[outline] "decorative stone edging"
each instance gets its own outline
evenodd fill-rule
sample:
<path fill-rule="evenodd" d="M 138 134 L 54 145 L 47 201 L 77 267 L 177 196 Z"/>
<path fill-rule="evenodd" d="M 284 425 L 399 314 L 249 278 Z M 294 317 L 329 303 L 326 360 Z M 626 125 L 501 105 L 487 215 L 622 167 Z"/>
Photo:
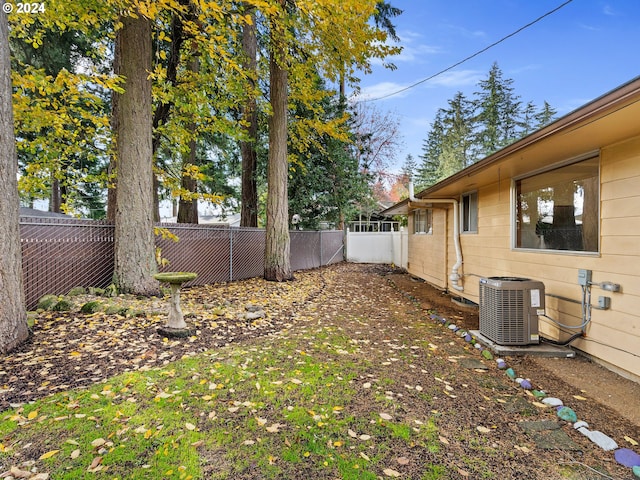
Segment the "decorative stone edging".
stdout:
<path fill-rule="evenodd" d="M 614 451 L 615 460 L 621 465 L 632 469 L 633 475 L 640 479 L 640 454 L 628 448 L 620 448 L 612 438 L 597 430 L 589 430 L 589 425 L 583 421 L 579 421 L 576 412 L 564 404 L 562 400 L 554 397 L 550 397 L 542 390 L 534 389 L 531 381 L 517 376 L 513 368 L 509 367 L 505 360 L 501 358 L 496 358 L 497 368 L 504 371 L 507 376 L 522 388 L 531 392 L 535 398 L 544 404 L 556 408 L 556 413 L 559 418 L 573 424 L 573 428 L 588 438 L 599 447 L 606 451 Z M 429 318 L 437 321 L 478 350 L 483 357 L 488 360 L 495 360 L 492 352 L 481 345 L 472 334 L 450 322 L 446 318 L 432 313 Z"/>

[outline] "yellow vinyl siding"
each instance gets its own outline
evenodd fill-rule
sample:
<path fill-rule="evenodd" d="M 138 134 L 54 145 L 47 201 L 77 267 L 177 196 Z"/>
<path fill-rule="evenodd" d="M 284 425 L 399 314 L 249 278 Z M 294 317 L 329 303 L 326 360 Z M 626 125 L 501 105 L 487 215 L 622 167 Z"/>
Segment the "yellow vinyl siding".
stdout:
<path fill-rule="evenodd" d="M 410 234 L 408 240 L 408 272 L 423 279 L 439 288 L 446 288 L 446 267 L 444 259 L 445 255 L 445 231 L 446 227 L 445 210 L 438 208 L 433 208 L 432 224 L 433 226 L 431 234 Z M 414 216 L 410 215 L 411 228 L 410 231 L 413 232 L 413 222 Z"/>
<path fill-rule="evenodd" d="M 622 293 L 605 292 L 596 286 L 592 287 L 592 304 L 597 305 L 599 295 L 611 297 L 611 308 L 605 311 L 592 309 L 592 323 L 586 329 L 586 339 L 575 340 L 573 346 L 635 378 L 640 378 L 640 306 L 640 136 L 630 140 L 602 148 L 600 158 L 600 252 L 578 252 L 513 249 L 512 179 L 503 178 L 491 184 L 477 186 L 478 198 L 478 233 L 460 234 L 463 259 L 462 270 L 464 291 L 460 293 L 451 289 L 452 295 L 460 295 L 477 303 L 479 291 L 479 276 L 516 276 L 530 278 L 544 282 L 547 293 L 581 301 L 581 287 L 577 284 L 578 268 L 593 270 L 593 282 L 610 281 L 621 284 Z M 450 289 L 447 278 L 456 259 L 452 236 L 453 208 L 448 208 L 446 267 L 441 266 L 444 253 L 442 234 L 444 224 L 442 210 L 434 210 L 434 236 L 410 237 L 409 255 L 411 266 L 409 271 L 437 286 Z M 581 305 L 546 296 L 547 315 L 565 324 L 578 325 L 582 324 Z M 560 334 L 556 326 L 541 318 L 540 329 L 543 337 L 566 339 L 567 333 Z M 512 158 L 506 162 L 518 162 L 520 158 Z"/>

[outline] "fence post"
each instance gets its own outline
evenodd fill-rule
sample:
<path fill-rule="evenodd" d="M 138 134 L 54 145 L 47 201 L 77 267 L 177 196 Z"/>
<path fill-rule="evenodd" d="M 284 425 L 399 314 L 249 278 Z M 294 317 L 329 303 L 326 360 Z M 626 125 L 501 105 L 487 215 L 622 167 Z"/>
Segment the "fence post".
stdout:
<path fill-rule="evenodd" d="M 320 254 L 320 266 L 323 266 L 323 247 L 322 236 L 322 232 L 320 229 L 318 232 L 319 236 Z"/>
<path fill-rule="evenodd" d="M 229 281 L 233 281 L 233 229 L 229 227 L 229 273 L 230 271 L 229 278 L 230 276 Z"/>

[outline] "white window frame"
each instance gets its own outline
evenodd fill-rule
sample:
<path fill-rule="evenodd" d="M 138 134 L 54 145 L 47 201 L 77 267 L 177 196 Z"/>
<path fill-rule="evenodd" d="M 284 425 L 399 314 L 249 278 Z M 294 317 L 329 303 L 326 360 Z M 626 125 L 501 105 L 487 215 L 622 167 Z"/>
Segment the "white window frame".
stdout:
<path fill-rule="evenodd" d="M 415 209 L 414 212 L 414 222 L 413 226 L 414 234 L 422 235 L 425 234 L 432 234 L 433 224 L 433 213 L 432 209 Z M 420 217 L 424 217 L 423 221 Z"/>
<path fill-rule="evenodd" d="M 461 194 L 459 209 L 460 223 L 460 232 L 467 234 L 478 234 L 478 191 L 472 191 Z M 467 198 L 468 200 L 468 212 L 466 210 Z"/>

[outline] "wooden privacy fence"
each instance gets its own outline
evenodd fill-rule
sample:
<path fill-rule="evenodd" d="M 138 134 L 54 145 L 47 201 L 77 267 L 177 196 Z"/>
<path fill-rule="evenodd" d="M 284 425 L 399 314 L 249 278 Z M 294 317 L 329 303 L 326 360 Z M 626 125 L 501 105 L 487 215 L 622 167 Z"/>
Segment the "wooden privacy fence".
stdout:
<path fill-rule="evenodd" d="M 114 250 L 113 225 L 101 221 L 32 217 L 20 217 L 20 225 L 25 296 L 28 310 L 34 308 L 39 298 L 46 294 L 65 294 L 75 286 L 94 287 L 107 287 L 112 281 L 114 266 Z M 159 271 L 190 271 L 198 273 L 197 279 L 187 284 L 191 286 L 256 277 L 263 275 L 264 263 L 265 231 L 261 229 L 235 228 L 208 225 L 158 224 L 179 238 L 178 242 L 156 236 L 156 244 L 161 250 L 161 256 L 170 263 Z M 290 261 L 293 270 L 308 269 L 343 261 L 343 231 L 291 231 Z"/>

